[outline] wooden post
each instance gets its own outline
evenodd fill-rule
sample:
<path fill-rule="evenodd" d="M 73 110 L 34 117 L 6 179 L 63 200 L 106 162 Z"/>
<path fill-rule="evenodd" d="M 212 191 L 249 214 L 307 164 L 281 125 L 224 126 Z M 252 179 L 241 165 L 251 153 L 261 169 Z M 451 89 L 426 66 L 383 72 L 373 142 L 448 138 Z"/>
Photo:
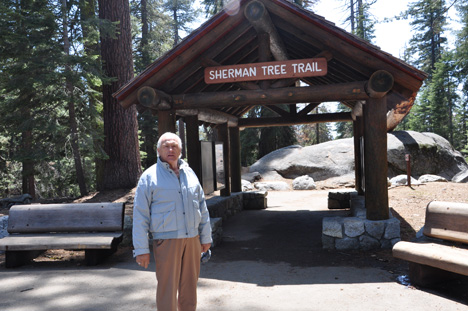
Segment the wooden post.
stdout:
<path fill-rule="evenodd" d="M 179 135 L 182 142 L 182 147 L 181 156 L 182 158 L 186 158 L 186 140 L 184 123 L 181 117 L 178 121 L 178 123 Z"/>
<path fill-rule="evenodd" d="M 223 142 L 224 163 L 225 179 L 225 188 L 220 191 L 220 195 L 223 196 L 230 196 L 231 194 L 230 177 L 230 143 L 228 127 L 227 123 L 223 123 L 225 124 L 220 124 L 217 129 L 218 131 L 218 139 Z"/>
<path fill-rule="evenodd" d="M 358 116 L 354 122 L 353 121 L 354 145 L 355 169 L 355 188 L 359 195 L 363 195 L 364 193 L 362 181 L 363 173 L 363 164 L 361 160 L 362 156 L 361 151 L 361 138 L 363 135 L 363 118 Z"/>
<path fill-rule="evenodd" d="M 187 148 L 187 157 L 189 166 L 193 169 L 197 176 L 200 181 L 202 180 L 201 159 L 201 148 L 199 138 L 199 132 L 198 119 L 196 115 L 191 116 L 187 116 L 183 118 L 186 124 Z"/>
<path fill-rule="evenodd" d="M 410 188 L 411 186 L 411 156 L 410 154 L 406 154 L 405 156 L 405 160 L 407 165 L 407 184 Z"/>
<path fill-rule="evenodd" d="M 230 127 L 229 130 L 230 145 L 231 155 L 230 159 L 231 171 L 231 176 L 232 192 L 242 192 L 241 169 L 241 153 L 240 136 L 240 132 L 239 127 Z"/>
<path fill-rule="evenodd" d="M 158 113 L 158 131 L 160 137 L 163 133 L 169 132 L 176 133 L 176 115 L 174 110 L 159 110 Z"/>
<path fill-rule="evenodd" d="M 386 97 L 380 98 L 369 98 L 364 106 L 364 151 L 365 173 L 365 194 L 366 218 L 370 220 L 385 220 L 389 218 L 387 175 L 388 166 L 387 161 L 387 126 L 386 124 L 387 102 Z"/>

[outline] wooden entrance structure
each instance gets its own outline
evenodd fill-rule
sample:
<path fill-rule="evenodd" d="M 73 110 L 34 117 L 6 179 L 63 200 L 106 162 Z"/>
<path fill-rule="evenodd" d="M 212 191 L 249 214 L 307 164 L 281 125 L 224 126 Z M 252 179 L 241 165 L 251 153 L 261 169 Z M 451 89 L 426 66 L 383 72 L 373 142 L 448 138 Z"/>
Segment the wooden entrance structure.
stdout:
<path fill-rule="evenodd" d="M 159 133 L 176 130 L 176 120 L 181 119 L 186 123 L 187 155 L 190 166 L 200 175 L 201 154 L 198 133 L 198 126 L 203 124 L 216 128 L 220 139 L 224 142 L 225 166 L 226 188 L 221 191 L 221 195 L 229 196 L 232 191 L 241 192 L 240 129 L 245 128 L 346 121 L 352 122 L 354 127 L 356 187 L 359 193 L 364 194 L 368 220 L 383 220 L 389 218 L 387 182 L 387 131 L 393 130 L 409 112 L 419 89 L 427 75 L 387 53 L 338 27 L 324 19 L 285 0 L 239 0 L 238 5 L 226 9 L 212 18 L 114 94 L 119 103 L 126 108 L 136 104 L 140 112 L 149 109 L 158 114 Z M 327 74 L 323 76 L 301 77 L 209 84 L 205 81 L 204 70 L 210 67 L 278 61 L 298 60 L 325 57 L 327 64 Z M 351 112 L 342 113 L 308 114 L 322 102 L 338 101 L 351 108 Z M 277 117 L 248 119 L 243 116 L 256 105 L 264 105 L 276 113 Z M 289 109 L 281 109 L 279 104 L 287 104 Z"/>

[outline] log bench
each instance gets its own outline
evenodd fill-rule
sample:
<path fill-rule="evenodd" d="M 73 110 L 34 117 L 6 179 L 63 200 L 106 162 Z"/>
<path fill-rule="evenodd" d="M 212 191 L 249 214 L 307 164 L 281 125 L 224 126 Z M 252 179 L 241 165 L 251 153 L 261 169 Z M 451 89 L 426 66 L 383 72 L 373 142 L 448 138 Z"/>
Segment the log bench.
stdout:
<path fill-rule="evenodd" d="M 10 235 L 0 240 L 0 249 L 5 251 L 6 268 L 10 268 L 20 266 L 27 263 L 46 250 L 54 249 L 85 250 L 85 264 L 90 265 L 97 265 L 117 250 L 117 246 L 121 241 L 123 237 L 124 209 L 124 203 L 72 203 L 70 204 L 53 204 L 15 205 L 10 209 L 7 229 Z"/>
<path fill-rule="evenodd" d="M 423 231 L 424 237 L 422 241 L 414 242 L 408 242 L 402 241 L 395 244 L 393 248 L 393 256 L 405 260 L 409 262 L 409 276 L 412 284 L 423 286 L 428 286 L 433 285 L 438 282 L 444 281 L 461 276 L 461 275 L 468 276 L 468 204 L 460 203 L 444 202 L 434 201 L 429 203 L 426 209 L 426 217 Z"/>

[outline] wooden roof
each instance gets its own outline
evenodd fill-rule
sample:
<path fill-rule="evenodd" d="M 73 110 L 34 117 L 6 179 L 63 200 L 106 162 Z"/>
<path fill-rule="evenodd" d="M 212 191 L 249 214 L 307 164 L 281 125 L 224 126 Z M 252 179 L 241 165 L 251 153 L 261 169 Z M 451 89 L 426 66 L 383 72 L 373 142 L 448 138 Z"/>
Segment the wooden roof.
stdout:
<path fill-rule="evenodd" d="M 244 83 L 206 84 L 204 80 L 204 69 L 209 66 L 243 64 L 259 62 L 259 43 L 258 32 L 246 16 L 244 9 L 252 1 L 262 2 L 267 11 L 277 37 L 288 59 L 305 59 L 325 56 L 329 62 L 327 76 L 300 78 L 308 86 L 325 86 L 367 80 L 378 70 L 384 70 L 390 73 L 394 79 L 393 87 L 387 96 L 387 130 L 393 129 L 411 109 L 418 91 L 427 74 L 336 26 L 322 17 L 299 7 L 285 0 L 240 0 L 240 7 L 232 12 L 223 11 L 213 17 L 183 40 L 180 44 L 153 63 L 113 95 L 125 108 L 138 103 L 137 94 L 140 87 L 149 86 L 170 95 L 193 94 L 200 94 L 212 92 L 237 92 L 241 90 L 258 88 L 259 82 Z M 253 107 L 252 103 L 247 105 L 231 105 L 223 107 L 212 108 L 235 117 L 240 117 Z M 272 81 L 271 87 L 288 87 L 296 85 L 294 80 L 287 81 Z M 357 101 L 347 100 L 342 102 L 352 108 Z M 273 57 L 278 57 L 273 50 Z"/>

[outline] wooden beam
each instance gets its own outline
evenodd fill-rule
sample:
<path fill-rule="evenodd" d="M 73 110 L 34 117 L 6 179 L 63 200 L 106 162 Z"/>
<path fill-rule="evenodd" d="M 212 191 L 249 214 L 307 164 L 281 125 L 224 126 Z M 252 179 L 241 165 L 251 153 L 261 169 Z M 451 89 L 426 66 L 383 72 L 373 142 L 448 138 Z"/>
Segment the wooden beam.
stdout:
<path fill-rule="evenodd" d="M 270 37 L 270 49 L 273 56 L 277 61 L 289 59 L 284 44 L 281 39 L 271 19 L 267 9 L 265 7 L 260 1 L 252 1 L 247 4 L 244 10 L 244 13 L 246 17 L 258 33 L 268 33 Z"/>
<path fill-rule="evenodd" d="M 159 90 L 155 90 L 154 88 L 148 86 L 144 86 L 139 89 L 137 93 L 137 97 L 140 104 L 145 107 L 153 109 L 163 110 L 167 110 L 171 109 L 172 101 L 171 96 Z"/>
<path fill-rule="evenodd" d="M 282 126 L 286 126 L 302 124 L 320 123 L 333 122 L 343 122 L 352 121 L 351 114 L 348 112 L 341 113 L 335 113 L 317 114 L 302 116 L 297 115 L 296 117 L 284 116 L 280 117 L 264 118 L 240 118 L 238 123 L 241 128 L 263 127 Z"/>
<path fill-rule="evenodd" d="M 298 116 L 302 117 L 306 115 L 311 111 L 320 105 L 320 103 L 310 103 L 300 111 L 298 112 Z"/>
<path fill-rule="evenodd" d="M 379 98 L 386 94 L 393 87 L 393 77 L 386 71 L 380 70 L 371 76 L 370 81 L 361 81 L 327 85 L 261 90 L 244 90 L 228 92 L 212 92 L 172 95 L 169 95 L 159 90 L 155 90 L 150 87 L 142 87 L 139 91 L 139 100 L 142 105 L 154 110 L 181 109 L 192 109 L 232 107 L 250 105 L 258 105 L 281 104 L 308 102 L 345 101 L 367 100 L 370 97 Z"/>
<path fill-rule="evenodd" d="M 262 32 L 257 35 L 259 43 L 258 52 L 258 56 L 259 62 L 266 62 L 270 61 L 271 57 L 270 40 L 270 36 L 268 33 Z M 270 81 L 268 80 L 261 80 L 263 81 L 259 81 L 259 87 L 264 90 L 268 89 L 270 85 Z"/>
<path fill-rule="evenodd" d="M 275 105 L 266 105 L 265 107 L 271 110 L 276 113 L 280 116 L 289 116 L 289 112 L 286 111 L 279 107 Z"/>
<path fill-rule="evenodd" d="M 175 109 L 208 108 L 216 108 L 252 105 L 285 104 L 290 103 L 315 102 L 365 100 L 369 98 L 365 91 L 365 87 L 366 81 L 353 82 L 330 85 L 326 85 L 303 87 L 295 87 L 278 89 L 258 90 L 244 90 L 228 92 L 218 92 L 198 93 L 175 95 L 172 96 Z"/>
<path fill-rule="evenodd" d="M 369 79 L 368 83 L 366 85 L 366 91 L 371 98 L 381 98 L 387 94 L 393 87 L 394 83 L 394 79 L 392 75 L 388 72 L 384 70 L 379 70 L 374 72 Z"/>
<path fill-rule="evenodd" d="M 387 177 L 388 166 L 387 159 L 387 135 L 386 116 L 387 110 L 386 97 L 381 98 L 370 98 L 364 106 L 364 155 L 365 177 L 365 196 L 366 218 L 370 220 L 385 220 L 389 218 L 388 192 Z"/>
<path fill-rule="evenodd" d="M 354 106 L 352 109 L 351 114 L 352 117 L 354 121 L 356 121 L 357 117 L 361 117 L 363 114 L 363 105 L 366 104 L 362 101 L 358 101 Z"/>
<path fill-rule="evenodd" d="M 199 121 L 205 122 L 213 124 L 217 124 L 228 123 L 228 127 L 233 127 L 237 126 L 238 122 L 238 118 L 232 115 L 219 111 L 211 109 L 182 109 L 175 112 L 179 115 L 183 117 L 188 116 L 192 116 L 197 115 Z"/>

